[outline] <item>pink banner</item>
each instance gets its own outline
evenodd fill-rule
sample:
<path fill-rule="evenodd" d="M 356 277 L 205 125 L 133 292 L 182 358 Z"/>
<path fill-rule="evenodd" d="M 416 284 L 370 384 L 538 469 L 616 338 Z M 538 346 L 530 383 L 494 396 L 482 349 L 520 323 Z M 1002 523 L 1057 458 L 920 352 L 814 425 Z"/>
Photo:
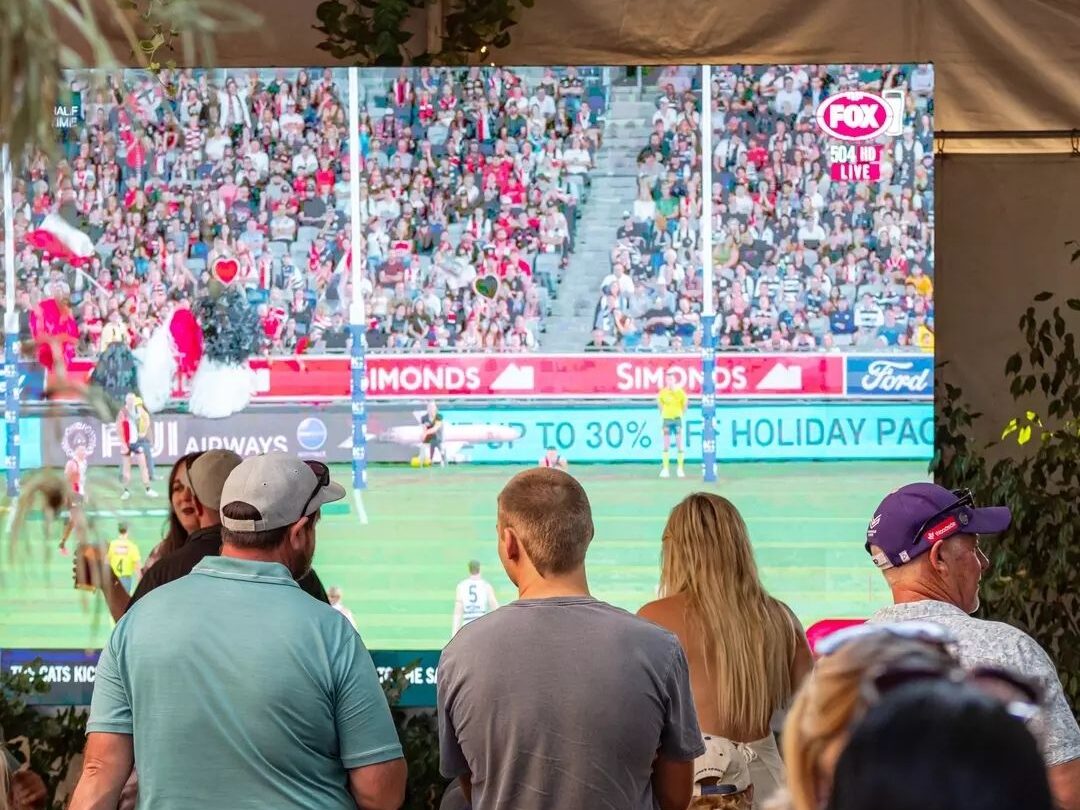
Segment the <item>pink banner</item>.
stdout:
<path fill-rule="evenodd" d="M 369 355 L 366 359 L 367 395 L 374 399 L 448 397 L 599 398 L 646 397 L 654 395 L 662 384 L 665 369 L 675 368 L 680 382 L 692 397 L 700 395 L 702 382 L 701 357 L 694 355 L 597 354 L 570 355 L 510 354 L 491 355 L 477 354 Z M 839 354 L 717 354 L 715 376 L 717 397 L 766 398 L 835 397 L 844 395 L 844 361 Z M 259 384 L 255 399 L 317 401 L 347 399 L 350 395 L 350 359 L 345 356 L 316 356 L 308 357 L 259 358 L 250 361 Z M 89 361 L 76 361 L 71 371 L 84 380 L 90 369 Z"/>

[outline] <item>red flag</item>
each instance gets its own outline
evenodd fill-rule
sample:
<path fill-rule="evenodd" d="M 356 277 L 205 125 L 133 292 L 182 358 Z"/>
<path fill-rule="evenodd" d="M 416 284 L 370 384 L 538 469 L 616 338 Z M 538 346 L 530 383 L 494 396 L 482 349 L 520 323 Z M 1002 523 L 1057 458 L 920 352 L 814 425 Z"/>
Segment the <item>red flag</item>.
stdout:
<path fill-rule="evenodd" d="M 49 214 L 43 221 L 40 227 L 27 233 L 26 237 L 29 245 L 54 259 L 60 259 L 74 266 L 87 265 L 94 255 L 94 247 L 90 237 L 70 225 L 57 214 Z"/>
<path fill-rule="evenodd" d="M 64 370 L 74 357 L 79 335 L 77 323 L 70 310 L 54 298 L 49 298 L 42 301 L 30 314 L 30 327 L 37 351 L 37 360 L 48 371 Z"/>

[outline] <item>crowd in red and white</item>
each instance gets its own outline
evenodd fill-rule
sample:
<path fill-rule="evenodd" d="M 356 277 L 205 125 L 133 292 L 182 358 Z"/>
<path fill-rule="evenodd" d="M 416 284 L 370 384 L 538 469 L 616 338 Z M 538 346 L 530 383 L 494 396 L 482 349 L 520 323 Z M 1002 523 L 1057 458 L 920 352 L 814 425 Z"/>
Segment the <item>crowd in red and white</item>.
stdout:
<path fill-rule="evenodd" d="M 779 350 L 845 347 L 933 350 L 934 203 L 932 177 L 932 66 L 719 66 L 712 73 L 712 168 L 714 296 L 718 347 Z M 595 315 L 594 344 L 644 349 L 697 347 L 702 341 L 703 280 L 701 266 L 700 72 L 695 68 L 668 67 L 659 73 L 650 133 L 638 157 L 638 196 L 626 210 L 611 253 L 611 273 L 604 279 Z M 880 180 L 863 184 L 831 180 L 829 138 L 815 123 L 815 111 L 823 99 L 842 90 L 881 91 L 892 87 L 905 91 L 903 133 L 897 138 L 881 137 Z"/>
<path fill-rule="evenodd" d="M 206 292 L 213 278 L 243 286 L 262 319 L 264 352 L 343 351 L 348 346 L 353 250 L 349 237 L 350 171 L 345 70 L 262 70 L 247 71 L 164 71 L 156 76 L 137 71 L 76 76 L 71 85 L 82 101 L 83 121 L 63 132 L 60 160 L 35 155 L 15 184 L 17 271 L 26 309 L 53 295 L 69 300 L 80 325 L 80 354 L 95 356 L 111 338 L 143 343 L 176 307 L 186 307 Z M 375 87 L 367 81 L 359 123 L 360 207 L 366 340 L 370 349 L 534 349 L 543 329 L 543 318 L 572 249 L 575 218 L 586 193 L 605 99 L 598 73 L 573 69 L 432 69 L 404 71 Z M 48 255 L 32 237 L 49 215 L 57 216 L 92 240 L 93 254 L 73 263 Z"/>

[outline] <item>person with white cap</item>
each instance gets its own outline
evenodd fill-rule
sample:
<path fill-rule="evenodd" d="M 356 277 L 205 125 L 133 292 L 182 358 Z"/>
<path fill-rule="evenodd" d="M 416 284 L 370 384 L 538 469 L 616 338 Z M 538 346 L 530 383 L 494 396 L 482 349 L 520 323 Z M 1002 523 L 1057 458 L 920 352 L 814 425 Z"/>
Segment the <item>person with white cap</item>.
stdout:
<path fill-rule="evenodd" d="M 1052 790 L 1059 808 L 1080 809 L 1080 728 L 1067 703 L 1055 665 L 1037 642 L 1019 628 L 970 616 L 979 609 L 979 582 L 991 563 L 980 546 L 980 537 L 1008 531 L 1012 517 L 1008 507 L 977 507 L 969 490 L 952 491 L 928 482 L 905 485 L 884 497 L 867 528 L 865 547 L 890 586 L 894 604 L 876 611 L 870 622 L 930 621 L 945 627 L 956 637 L 956 656 L 965 667 L 1002 667 L 1039 683 L 1044 688 L 1043 717 L 1043 753 Z"/>
<path fill-rule="evenodd" d="M 128 609 L 155 588 L 189 574 L 204 557 L 219 554 L 222 546 L 222 522 L 220 512 L 222 491 L 228 476 L 241 464 L 242 458 L 232 450 L 218 449 L 204 452 L 189 466 L 188 477 L 200 528 L 192 532 L 182 547 L 160 559 L 145 572 L 130 600 Z M 313 569 L 304 574 L 299 584 L 303 590 L 321 601 L 329 603 L 329 598 Z"/>
<path fill-rule="evenodd" d="M 754 756 L 753 751 L 744 744 L 733 742 L 725 738 L 705 734 L 703 738 L 707 751 L 695 761 L 694 786 L 694 795 L 688 810 L 750 810 L 753 806 L 754 788 L 751 776 L 750 763 Z"/>
<path fill-rule="evenodd" d="M 295 580 L 311 567 L 321 507 L 346 495 L 323 464 L 277 453 L 247 458 L 231 472 L 221 493 L 222 555 L 203 557 L 190 574 L 150 594 L 121 619 L 103 651 L 96 672 L 83 773 L 70 806 L 71 810 L 114 807 L 134 763 L 139 771 L 139 806 L 165 810 L 205 807 L 347 810 L 397 810 L 404 797 L 406 769 L 398 736 L 370 654 L 344 615 L 302 593 Z"/>

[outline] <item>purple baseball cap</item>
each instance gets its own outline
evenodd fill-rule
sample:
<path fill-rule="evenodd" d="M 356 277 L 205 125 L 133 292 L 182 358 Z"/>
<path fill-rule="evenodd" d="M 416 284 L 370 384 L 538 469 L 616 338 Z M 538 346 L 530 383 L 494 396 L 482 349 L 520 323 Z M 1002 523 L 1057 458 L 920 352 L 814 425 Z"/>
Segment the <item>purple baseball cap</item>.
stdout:
<path fill-rule="evenodd" d="M 869 553 L 872 545 L 878 547 L 882 553 L 871 556 L 875 566 L 884 569 L 899 566 L 911 561 L 926 552 L 938 542 L 957 534 L 996 534 L 1006 531 L 1011 523 L 1011 513 L 1007 507 L 975 507 L 972 495 L 968 490 L 951 491 L 932 483 L 916 483 L 904 486 L 887 495 L 877 508 L 866 532 L 866 548 Z"/>

